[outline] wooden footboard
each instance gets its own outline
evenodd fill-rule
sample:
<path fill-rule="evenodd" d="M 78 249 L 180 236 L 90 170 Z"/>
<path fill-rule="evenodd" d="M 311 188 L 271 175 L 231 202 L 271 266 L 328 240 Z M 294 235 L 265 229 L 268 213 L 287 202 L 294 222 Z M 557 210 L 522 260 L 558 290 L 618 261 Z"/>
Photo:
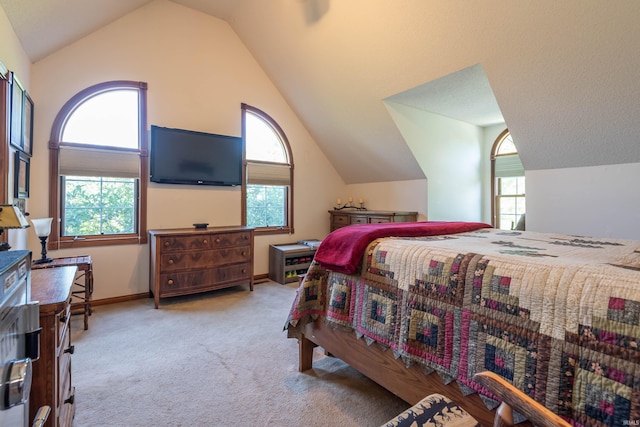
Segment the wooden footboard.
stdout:
<path fill-rule="evenodd" d="M 305 326 L 303 334 L 299 342 L 299 368 L 301 372 L 312 368 L 313 347 L 321 346 L 325 351 L 342 360 L 372 380 L 412 405 L 416 403 L 429 394 L 436 393 L 443 394 L 460 405 L 484 426 L 493 426 L 494 411 L 489 411 L 477 394 L 464 397 L 455 381 L 446 386 L 441 380 L 437 373 L 426 375 L 420 366 L 414 365 L 407 368 L 401 359 L 395 359 L 392 350 L 383 351 L 379 345 L 375 344 L 368 346 L 363 339 L 358 339 L 353 332 L 346 332 L 330 328 L 322 321 L 316 321 Z"/>

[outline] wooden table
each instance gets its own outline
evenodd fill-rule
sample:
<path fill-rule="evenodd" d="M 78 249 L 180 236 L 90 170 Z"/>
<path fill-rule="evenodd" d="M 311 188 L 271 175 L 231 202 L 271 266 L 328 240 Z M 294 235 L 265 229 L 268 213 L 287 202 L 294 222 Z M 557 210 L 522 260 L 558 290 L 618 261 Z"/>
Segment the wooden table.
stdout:
<path fill-rule="evenodd" d="M 91 301 L 93 290 L 93 281 L 92 260 L 89 255 L 81 255 L 83 256 L 53 258 L 52 262 L 38 264 L 35 259 L 32 265 L 32 270 L 71 266 L 76 266 L 78 273 L 75 278 L 74 283 L 75 289 L 71 291 L 72 298 L 81 299 L 79 303 L 71 303 L 72 314 L 84 314 L 84 330 L 88 330 L 88 318 L 91 314 Z"/>

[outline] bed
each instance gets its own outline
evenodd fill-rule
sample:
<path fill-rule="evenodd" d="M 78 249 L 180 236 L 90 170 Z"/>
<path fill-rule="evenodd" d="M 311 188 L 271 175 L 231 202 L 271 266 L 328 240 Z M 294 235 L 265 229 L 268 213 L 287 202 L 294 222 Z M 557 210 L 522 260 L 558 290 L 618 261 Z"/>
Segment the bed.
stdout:
<path fill-rule="evenodd" d="M 286 323 L 288 335 L 299 340 L 300 370 L 311 369 L 313 348 L 320 346 L 411 404 L 436 391 L 455 400 L 484 425 L 492 423 L 491 409 L 498 405 L 497 397 L 471 379 L 479 371 L 494 371 L 557 414 L 577 425 L 634 425 L 640 422 L 640 355 L 638 347 L 640 336 L 640 242 L 615 239 L 597 239 L 557 234 L 496 230 L 483 223 L 426 222 L 416 223 L 357 225 L 338 229 L 324 239 L 305 278 L 299 286 Z"/>

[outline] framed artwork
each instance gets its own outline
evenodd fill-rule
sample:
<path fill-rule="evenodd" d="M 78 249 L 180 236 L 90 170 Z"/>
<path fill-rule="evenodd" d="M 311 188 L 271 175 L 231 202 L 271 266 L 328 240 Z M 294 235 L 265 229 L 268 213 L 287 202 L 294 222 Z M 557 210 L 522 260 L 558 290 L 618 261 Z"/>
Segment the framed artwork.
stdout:
<path fill-rule="evenodd" d="M 14 167 L 15 171 L 14 182 L 14 197 L 24 199 L 29 197 L 30 164 L 29 157 L 24 153 L 20 151 L 16 151 L 15 156 L 15 162 Z"/>
<path fill-rule="evenodd" d="M 21 150 L 23 149 L 23 140 L 22 142 L 23 134 L 22 130 L 23 118 L 23 90 L 22 86 L 14 73 L 11 73 L 11 99 L 10 130 L 10 144 Z"/>
<path fill-rule="evenodd" d="M 24 93 L 23 105 L 22 142 L 22 151 L 31 157 L 33 146 L 32 142 L 33 128 L 33 114 L 34 106 L 32 100 L 26 91 Z"/>

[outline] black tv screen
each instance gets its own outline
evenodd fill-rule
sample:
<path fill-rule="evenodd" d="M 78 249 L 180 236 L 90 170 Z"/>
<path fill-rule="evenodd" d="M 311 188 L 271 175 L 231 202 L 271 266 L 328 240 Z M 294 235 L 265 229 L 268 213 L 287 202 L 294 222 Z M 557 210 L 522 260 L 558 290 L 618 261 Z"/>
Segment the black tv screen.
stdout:
<path fill-rule="evenodd" d="M 151 130 L 150 165 L 150 181 L 159 183 L 230 186 L 241 185 L 242 181 L 242 139 L 238 137 L 199 132 L 186 130 L 160 127 L 152 125 Z"/>

